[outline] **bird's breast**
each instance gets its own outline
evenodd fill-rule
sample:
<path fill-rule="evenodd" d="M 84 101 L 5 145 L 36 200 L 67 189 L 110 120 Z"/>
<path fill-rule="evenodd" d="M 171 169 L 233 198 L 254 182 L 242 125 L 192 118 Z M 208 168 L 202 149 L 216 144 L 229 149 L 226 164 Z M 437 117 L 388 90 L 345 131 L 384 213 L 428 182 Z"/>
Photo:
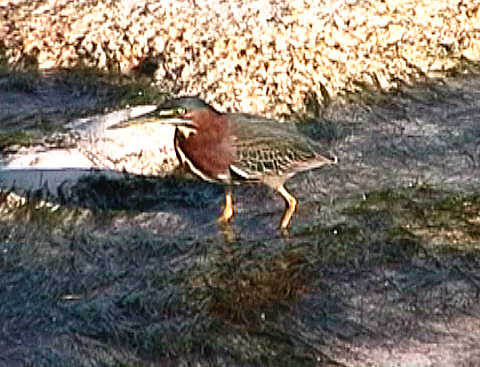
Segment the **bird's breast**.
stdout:
<path fill-rule="evenodd" d="M 177 154 L 183 163 L 187 165 L 191 171 L 199 176 L 203 179 L 226 181 L 229 179 L 229 166 L 235 161 L 235 153 L 234 146 L 229 141 L 228 136 L 225 136 L 220 139 L 215 139 L 215 137 L 207 134 L 202 134 L 197 131 L 187 137 L 182 132 L 177 132 L 175 138 L 175 143 Z"/>

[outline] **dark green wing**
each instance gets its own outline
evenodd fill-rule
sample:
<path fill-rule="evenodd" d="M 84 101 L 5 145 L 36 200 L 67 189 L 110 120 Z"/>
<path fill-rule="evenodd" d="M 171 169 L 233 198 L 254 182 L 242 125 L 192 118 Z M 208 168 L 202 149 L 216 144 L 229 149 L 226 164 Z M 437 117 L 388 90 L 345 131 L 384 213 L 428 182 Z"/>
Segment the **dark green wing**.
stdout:
<path fill-rule="evenodd" d="M 237 161 L 232 167 L 233 172 L 248 179 L 258 179 L 263 176 L 290 176 L 300 171 L 315 168 L 328 163 L 333 163 L 335 159 L 324 153 L 324 147 L 299 132 L 296 123 L 283 123 L 248 115 L 232 115 L 231 131 L 234 141 L 233 141 L 237 154 Z"/>

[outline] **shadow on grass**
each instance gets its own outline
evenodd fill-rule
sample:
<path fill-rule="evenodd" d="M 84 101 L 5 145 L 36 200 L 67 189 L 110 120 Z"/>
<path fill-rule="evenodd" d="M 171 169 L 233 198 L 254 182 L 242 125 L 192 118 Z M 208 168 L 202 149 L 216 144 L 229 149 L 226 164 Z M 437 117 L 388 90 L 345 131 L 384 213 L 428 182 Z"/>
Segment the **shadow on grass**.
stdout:
<path fill-rule="evenodd" d="M 102 210 L 94 214 L 73 208 L 35 208 L 27 204 L 3 215 L 0 223 L 1 283 L 6 285 L 0 293 L 3 359 L 10 366 L 20 365 L 18 361 L 32 360 L 37 365 L 85 365 L 102 363 L 108 365 L 177 365 L 181 364 L 275 366 L 344 365 L 338 354 L 346 344 L 382 346 L 386 339 L 399 344 L 405 341 L 441 342 L 448 332 L 434 323 L 468 315 L 480 317 L 479 300 L 480 290 L 478 240 L 475 230 L 480 204 L 477 196 L 456 194 L 425 187 L 369 193 L 364 199 L 343 210 L 346 220 L 334 226 L 323 226 L 317 223 L 295 227 L 289 237 L 275 236 L 267 240 L 226 242 L 221 237 L 205 235 L 201 230 L 196 235 L 178 237 L 154 233 L 148 228 L 129 224 L 136 215 L 129 212 L 133 205 L 144 205 L 135 200 L 136 191 L 157 197 L 161 188 L 126 180 L 121 183 L 101 181 L 92 184 L 87 191 L 107 192 L 111 202 Z M 217 188 L 209 185 L 192 190 L 198 197 L 186 200 L 184 190 L 190 192 L 190 185 L 171 181 L 177 188 L 167 188 L 173 204 L 176 189 L 190 211 L 209 203 L 213 194 L 218 195 Z M 111 227 L 120 216 L 124 225 Z M 129 210 L 116 208 L 122 202 Z M 456 235 L 456 241 L 451 241 L 452 230 Z M 77 216 L 77 220 L 65 220 Z"/>

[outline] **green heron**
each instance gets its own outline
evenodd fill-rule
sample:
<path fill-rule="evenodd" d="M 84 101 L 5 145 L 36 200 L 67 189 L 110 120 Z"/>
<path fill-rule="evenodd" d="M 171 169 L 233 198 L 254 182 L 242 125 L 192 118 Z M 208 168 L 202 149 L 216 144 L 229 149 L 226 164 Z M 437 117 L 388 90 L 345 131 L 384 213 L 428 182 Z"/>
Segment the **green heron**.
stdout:
<path fill-rule="evenodd" d="M 220 218 L 220 222 L 228 222 L 234 215 L 231 185 L 243 183 L 262 183 L 276 190 L 286 200 L 286 208 L 280 223 L 280 229 L 287 229 L 297 206 L 297 199 L 286 190 L 284 183 L 298 172 L 309 170 L 337 162 L 337 158 L 322 152 L 322 146 L 301 134 L 295 123 L 282 123 L 246 114 L 221 114 L 198 97 L 180 97 L 166 102 L 159 106 L 159 111 L 152 113 L 158 116 L 171 117 L 164 122 L 175 126 L 174 143 L 176 153 L 181 163 L 204 180 L 221 182 L 225 184 L 225 204 Z"/>

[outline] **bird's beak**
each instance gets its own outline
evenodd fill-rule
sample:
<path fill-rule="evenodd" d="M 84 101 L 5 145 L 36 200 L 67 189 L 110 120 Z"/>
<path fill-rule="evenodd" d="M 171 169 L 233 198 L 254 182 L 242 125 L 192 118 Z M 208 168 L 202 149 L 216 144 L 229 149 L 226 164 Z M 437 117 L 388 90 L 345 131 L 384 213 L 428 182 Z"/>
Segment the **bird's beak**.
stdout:
<path fill-rule="evenodd" d="M 183 117 L 185 109 L 173 108 L 162 108 L 156 112 L 156 116 L 160 117 L 160 122 L 166 124 L 182 128 L 182 127 L 192 129 L 196 129 L 196 124 L 190 119 Z"/>
<path fill-rule="evenodd" d="M 195 124 L 189 119 L 179 116 L 179 112 L 177 108 L 172 108 L 168 109 L 162 109 L 156 110 L 150 113 L 146 116 L 139 117 L 129 120 L 126 124 L 127 126 L 152 124 L 167 125 L 178 127 L 195 128 Z"/>
<path fill-rule="evenodd" d="M 158 122 L 168 125 L 179 126 L 191 126 L 193 125 L 192 120 L 187 119 L 185 118 L 177 117 L 178 115 L 178 109 L 172 108 L 168 109 L 163 109 L 159 110 L 154 114 L 160 118 Z"/>
<path fill-rule="evenodd" d="M 173 126 L 187 139 L 191 135 L 197 134 L 197 129 L 198 127 L 191 119 L 185 118 L 185 109 L 176 107 L 177 108 L 164 108 L 160 107 L 160 109 L 154 112 L 152 116 L 146 119 L 143 123 L 154 123 Z"/>
<path fill-rule="evenodd" d="M 151 122 L 156 122 L 161 124 L 170 125 L 178 127 L 186 126 L 189 127 L 193 125 L 191 120 L 173 117 L 169 118 L 161 119 L 154 119 L 156 120 Z"/>

